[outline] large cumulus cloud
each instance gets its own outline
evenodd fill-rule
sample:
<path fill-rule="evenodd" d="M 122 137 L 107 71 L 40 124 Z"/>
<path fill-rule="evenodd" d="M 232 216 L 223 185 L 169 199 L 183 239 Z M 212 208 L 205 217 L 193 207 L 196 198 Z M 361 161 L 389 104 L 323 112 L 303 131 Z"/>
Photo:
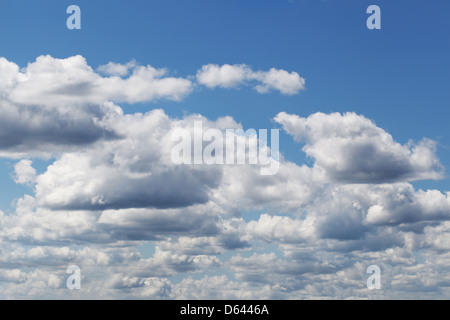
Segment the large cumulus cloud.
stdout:
<path fill-rule="evenodd" d="M 437 179 L 442 176 L 441 166 L 435 154 L 436 143 L 426 138 L 418 143 L 411 142 L 407 145 L 402 145 L 394 140 L 392 136 L 369 119 L 351 112 L 343 114 L 335 113 L 330 114 L 316 113 L 305 118 L 281 112 L 275 117 L 275 121 L 281 124 L 284 130 L 289 134 L 293 136 L 296 141 L 306 143 L 302 149 L 306 154 L 315 160 L 315 164 L 325 169 L 330 179 L 350 183 L 378 183 L 427 179 Z"/>
<path fill-rule="evenodd" d="M 0 155 L 28 154 L 38 152 L 66 151 L 68 146 L 88 144 L 101 139 L 118 138 L 113 129 L 106 129 L 97 122 L 121 112 L 120 108 L 111 103 L 112 101 L 133 103 L 161 99 L 179 100 L 191 92 L 194 85 L 190 80 L 166 76 L 166 70 L 154 68 L 150 66 L 135 66 L 131 75 L 125 79 L 118 76 L 103 77 L 94 71 L 82 56 L 76 56 L 65 59 L 57 59 L 50 56 L 40 56 L 23 69 L 3 58 L 0 59 L 0 70 L 2 74 L 0 81 L 0 111 L 2 115 L 0 122 Z"/>

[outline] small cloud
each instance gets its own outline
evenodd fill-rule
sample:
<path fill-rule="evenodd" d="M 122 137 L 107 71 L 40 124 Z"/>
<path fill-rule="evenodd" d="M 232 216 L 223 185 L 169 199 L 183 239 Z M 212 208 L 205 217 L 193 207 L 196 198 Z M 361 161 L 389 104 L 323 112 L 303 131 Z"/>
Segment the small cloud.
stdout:
<path fill-rule="evenodd" d="M 15 183 L 19 184 L 30 185 L 34 184 L 36 179 L 36 171 L 32 166 L 32 161 L 30 160 L 21 160 L 21 161 L 17 163 L 14 167 L 14 179 Z"/>
<path fill-rule="evenodd" d="M 280 69 L 272 68 L 268 71 L 254 71 L 245 64 L 237 64 L 233 65 L 225 64 L 221 66 L 214 64 L 209 64 L 203 66 L 197 73 L 197 82 L 209 88 L 221 87 L 224 88 L 231 88 L 238 87 L 242 85 L 254 85 L 254 89 L 259 93 L 264 94 L 272 90 L 276 90 L 285 95 L 292 95 L 296 94 L 300 91 L 305 89 L 305 80 L 296 72 L 290 72 Z"/>

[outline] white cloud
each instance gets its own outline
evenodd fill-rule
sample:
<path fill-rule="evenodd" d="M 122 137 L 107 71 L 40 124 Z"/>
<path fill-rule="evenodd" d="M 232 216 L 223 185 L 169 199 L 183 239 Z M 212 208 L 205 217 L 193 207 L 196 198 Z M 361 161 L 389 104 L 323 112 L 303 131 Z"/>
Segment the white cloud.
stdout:
<path fill-rule="evenodd" d="M 50 56 L 40 56 L 16 76 L 21 78 L 9 92 L 7 97 L 11 102 L 28 105 L 64 105 L 93 104 L 101 104 L 107 101 L 132 103 L 148 101 L 158 99 L 165 99 L 180 100 L 192 91 L 192 82 L 183 78 L 166 77 L 166 69 L 157 69 L 150 66 L 126 66 L 122 68 L 115 64 L 111 64 L 101 68 L 113 73 L 125 68 L 133 68 L 133 72 L 129 77 L 124 79 L 118 76 L 102 77 L 91 68 L 84 57 L 78 55 L 64 59 L 57 59 Z"/>
<path fill-rule="evenodd" d="M 36 203 L 33 197 L 27 195 L 16 201 L 16 212 L 12 215 L 0 215 L 0 225 L 5 226 L 0 232 L 0 238 L 15 242 L 20 242 L 29 244 L 34 243 L 47 243 L 52 242 L 63 243 L 67 242 L 71 243 L 82 242 L 100 242 L 105 241 L 105 234 L 97 232 L 96 222 L 99 216 L 95 212 L 81 211 L 74 212 L 68 211 L 52 211 L 47 209 L 36 207 Z M 106 237 L 106 241 L 110 241 L 110 237 Z"/>
<path fill-rule="evenodd" d="M 212 191 L 212 200 L 228 210 L 242 210 L 246 211 L 261 210 L 268 208 L 275 212 L 284 211 L 299 214 L 304 210 L 305 206 L 313 200 L 317 195 L 325 184 L 323 170 L 310 168 L 305 165 L 299 166 L 293 163 L 281 160 L 277 174 L 269 176 L 262 176 L 258 168 L 250 166 L 225 166 L 222 180 L 220 186 L 216 189 Z"/>
<path fill-rule="evenodd" d="M 425 227 L 423 239 L 420 239 L 421 247 L 426 248 L 432 248 L 439 251 L 446 252 L 450 251 L 450 221 L 446 221 L 436 226 L 429 225 Z"/>
<path fill-rule="evenodd" d="M 133 62 L 123 65 L 111 63 L 100 68 L 110 74 L 122 74 L 128 70 L 132 70 L 131 74 L 125 78 L 114 75 L 103 77 L 94 71 L 87 63 L 84 57 L 78 55 L 64 59 L 58 59 L 47 55 L 39 57 L 25 68 L 21 69 L 15 64 L 3 58 L 0 59 L 0 112 L 2 116 L 0 120 L 0 156 L 12 157 L 33 156 L 49 156 L 55 153 L 65 152 L 103 139 L 117 139 L 114 127 L 107 129 L 101 123 L 109 118 L 123 114 L 123 110 L 112 102 L 136 103 L 162 99 L 180 100 L 193 91 L 192 81 L 179 77 L 169 77 L 166 69 L 157 69 L 150 66 L 138 66 Z"/>
<path fill-rule="evenodd" d="M 296 94 L 301 90 L 305 90 L 305 79 L 301 78 L 298 73 L 294 72 L 290 73 L 284 70 L 280 70 L 273 68 L 266 72 L 259 71 L 250 76 L 262 83 L 254 88 L 260 93 L 266 93 L 273 89 L 279 91 L 285 95 L 292 95 Z"/>
<path fill-rule="evenodd" d="M 36 171 L 32 166 L 32 161 L 30 160 L 20 160 L 14 167 L 14 181 L 19 184 L 26 184 L 30 185 L 34 183 L 36 178 Z"/>
<path fill-rule="evenodd" d="M 25 76 L 19 72 L 19 67 L 14 63 L 9 61 L 1 56 L 0 61 L 0 99 L 6 98 L 11 89 L 20 81 L 25 79 Z"/>
<path fill-rule="evenodd" d="M 305 89 L 305 80 L 299 76 L 298 72 L 290 72 L 280 69 L 272 68 L 268 71 L 253 71 L 251 68 L 244 64 L 231 65 L 227 64 L 220 66 L 216 64 L 209 64 L 203 66 L 197 73 L 197 82 L 210 88 L 220 87 L 227 88 L 238 87 L 244 85 L 256 83 L 254 87 L 259 93 L 266 93 L 272 90 L 276 90 L 285 95 L 291 95 L 296 94 L 300 91 Z"/>
<path fill-rule="evenodd" d="M 294 137 L 296 142 L 306 142 L 302 149 L 306 154 L 314 159 L 316 166 L 324 168 L 329 178 L 335 181 L 351 183 L 380 183 L 400 181 L 408 181 L 426 179 L 437 179 L 442 178 L 442 167 L 435 154 L 435 142 L 427 138 L 416 144 L 411 142 L 407 145 L 402 145 L 394 140 L 390 134 L 378 127 L 370 120 L 354 113 L 347 113 L 343 114 L 335 113 L 330 114 L 316 113 L 305 118 L 280 112 L 275 118 L 276 122 L 280 123 L 286 132 Z"/>
<path fill-rule="evenodd" d="M 270 242 L 293 243 L 305 242 L 313 240 L 315 237 L 314 223 L 313 219 L 309 217 L 304 220 L 295 220 L 289 217 L 275 216 L 271 216 L 267 214 L 262 214 L 257 221 L 253 220 L 247 223 L 245 229 L 247 235 Z"/>
<path fill-rule="evenodd" d="M 184 207 L 198 203 L 206 203 L 209 198 L 208 193 L 219 185 L 222 174 L 221 167 L 204 165 L 174 165 L 171 159 L 171 150 L 175 143 L 171 141 L 172 133 L 177 128 L 186 128 L 193 122 L 187 118 L 179 121 L 170 119 L 162 110 L 154 110 L 144 115 L 138 114 L 121 116 L 111 119 L 106 125 L 113 127 L 121 139 L 100 142 L 82 151 L 64 154 L 49 167 L 47 171 L 37 177 L 36 198 L 40 205 L 53 208 L 80 209 L 112 209 L 150 207 L 159 208 L 169 208 Z M 205 127 L 215 125 L 212 121 L 209 125 L 205 119 Z"/>
<path fill-rule="evenodd" d="M 233 65 L 225 64 L 221 66 L 214 64 L 209 64 L 203 66 L 197 73 L 197 81 L 201 84 L 206 86 L 210 88 L 220 87 L 229 88 L 238 86 L 243 84 L 248 77 L 251 72 L 249 68 L 245 65 Z"/>
<path fill-rule="evenodd" d="M 109 64 L 98 66 L 97 70 L 108 75 L 113 76 L 125 76 L 129 74 L 130 70 L 136 67 L 136 61 L 130 61 L 129 63 L 123 64 L 111 62 L 107 63 Z"/>

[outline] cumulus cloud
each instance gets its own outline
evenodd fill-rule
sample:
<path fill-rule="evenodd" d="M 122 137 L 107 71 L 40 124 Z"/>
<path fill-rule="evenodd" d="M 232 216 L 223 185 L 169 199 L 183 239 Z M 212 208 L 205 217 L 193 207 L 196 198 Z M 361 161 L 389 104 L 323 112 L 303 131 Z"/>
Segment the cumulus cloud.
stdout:
<path fill-rule="evenodd" d="M 34 198 L 26 194 L 24 197 L 17 200 L 15 213 L 11 215 L 0 214 L 0 224 L 2 228 L 0 232 L 0 237 L 8 241 L 29 244 L 37 243 L 42 244 L 54 242 L 61 244 L 68 243 L 84 243 L 88 242 L 92 243 L 110 241 L 110 237 L 101 232 L 97 232 L 96 222 L 100 215 L 94 212 L 82 211 L 73 212 L 69 211 L 53 211 L 35 206 L 36 202 Z"/>
<path fill-rule="evenodd" d="M 32 161 L 30 160 L 20 160 L 14 167 L 14 181 L 19 184 L 25 184 L 30 185 L 35 182 L 36 176 L 36 171 L 32 166 Z"/>
<path fill-rule="evenodd" d="M 448 192 L 444 193 L 437 190 L 421 190 L 415 191 L 411 185 L 406 184 L 383 186 L 377 190 L 377 204 L 372 204 L 367 211 L 366 222 L 376 224 L 388 224 L 411 223 L 422 221 L 427 221 L 446 220 L 450 218 L 450 198 Z M 392 194 L 396 194 L 395 198 L 390 197 Z"/>
<path fill-rule="evenodd" d="M 448 195 L 436 190 L 415 190 L 410 183 L 397 183 L 395 184 L 355 184 L 331 186 L 315 198 L 308 208 L 308 217 L 314 221 L 313 226 L 317 238 L 344 240 L 354 241 L 361 248 L 368 248 L 375 245 L 379 249 L 373 242 L 374 240 L 382 246 L 387 245 L 395 245 L 399 243 L 398 238 L 385 235 L 381 236 L 377 233 L 381 230 L 393 230 L 386 227 L 397 226 L 401 230 L 408 231 L 423 232 L 423 222 L 429 223 L 450 220 L 450 211 Z M 382 237 L 376 241 L 372 236 Z M 400 240 L 404 244 L 405 239 Z"/>
<path fill-rule="evenodd" d="M 211 200 L 228 209 L 230 205 L 250 208 L 260 206 L 262 200 L 272 206 L 282 205 L 287 208 L 294 208 L 306 202 L 314 193 L 316 180 L 320 179 L 321 174 L 306 167 L 298 167 L 291 163 L 282 163 L 278 174 L 266 177 L 261 175 L 261 164 L 251 165 L 240 165 L 174 164 L 172 160 L 172 150 L 177 142 L 172 141 L 173 134 L 181 129 L 193 134 L 194 122 L 202 122 L 205 131 L 211 128 L 221 131 L 232 128 L 237 129 L 242 127 L 234 119 L 227 117 L 212 121 L 197 115 L 187 116 L 181 119 L 171 119 L 161 110 L 154 110 L 146 114 L 139 114 L 118 116 L 102 123 L 107 128 L 112 127 L 121 138 L 99 142 L 79 152 L 67 152 L 60 157 L 43 173 L 36 178 L 36 198 L 39 205 L 53 209 L 94 210 L 136 208 L 176 208 L 205 203 Z M 288 176 L 295 176 L 299 180 L 289 180 Z M 247 194 L 240 192 L 248 189 Z M 207 148 L 205 143 L 202 148 Z"/>
<path fill-rule="evenodd" d="M 349 183 L 380 183 L 400 181 L 409 181 L 425 179 L 438 179 L 442 177 L 442 167 L 435 154 L 435 142 L 426 138 L 418 143 L 411 142 L 406 145 L 402 145 L 394 140 L 390 134 L 375 125 L 371 120 L 351 112 L 343 114 L 337 113 L 328 114 L 316 113 L 305 118 L 281 112 L 275 117 L 275 121 L 280 124 L 286 132 L 294 137 L 295 141 L 306 143 L 302 149 L 306 154 L 315 160 L 315 165 L 326 170 L 327 175 L 333 180 Z"/>
<path fill-rule="evenodd" d="M 132 103 L 149 101 L 156 99 L 165 99 L 180 100 L 192 91 L 192 82 L 186 79 L 167 76 L 167 69 L 157 69 L 151 66 L 142 66 L 126 65 L 121 67 L 117 64 L 110 64 L 100 68 L 110 74 L 123 73 L 125 69 L 133 69 L 131 75 L 124 79 L 116 75 L 108 77 L 102 77 L 91 68 L 84 57 L 79 55 L 63 59 L 59 59 L 48 56 L 40 56 L 15 76 L 21 81 L 16 81 L 14 86 L 9 88 L 7 97 L 12 102 L 20 104 L 45 105 L 55 105 L 100 104 L 108 101 Z"/>
<path fill-rule="evenodd" d="M 266 214 L 261 214 L 258 220 L 253 220 L 248 222 L 245 227 L 246 234 L 254 238 L 257 238 L 269 242 L 294 243 L 299 243 L 309 241 L 313 238 L 315 238 L 314 221 L 312 217 L 308 217 L 306 220 L 293 219 L 289 217 L 273 216 Z"/>
<path fill-rule="evenodd" d="M 0 59 L 0 86 L 1 98 L 5 98 L 11 89 L 20 81 L 25 80 L 25 75 L 19 72 L 19 66 L 14 63 L 9 61 L 1 56 Z"/>
<path fill-rule="evenodd" d="M 249 84 L 257 84 L 253 87 L 260 93 L 266 93 L 272 90 L 276 90 L 285 95 L 292 95 L 296 94 L 300 91 L 305 89 L 305 80 L 296 72 L 290 72 L 280 69 L 272 68 L 268 71 L 254 71 L 245 64 L 239 64 L 233 65 L 225 64 L 221 66 L 214 64 L 209 64 L 203 66 L 197 73 L 197 82 L 210 88 L 220 87 L 227 88 L 237 87 Z"/>
<path fill-rule="evenodd" d="M 161 99 L 180 100 L 191 92 L 193 88 L 192 82 L 186 79 L 167 76 L 167 71 L 149 66 L 138 66 L 133 62 L 123 65 L 111 63 L 100 68 L 103 72 L 108 73 L 110 77 L 103 77 L 94 71 L 82 56 L 75 56 L 64 59 L 59 59 L 48 56 L 40 56 L 23 69 L 3 58 L 0 59 L 0 112 L 2 116 L 0 120 L 0 156 L 19 157 L 26 155 L 42 155 L 68 151 L 73 147 L 89 144 L 99 140 L 117 138 L 114 128 L 107 129 L 101 125 L 102 121 L 122 113 L 121 109 L 112 102 L 134 103 Z M 127 75 L 130 70 L 132 74 L 125 78 L 119 77 Z"/>
<path fill-rule="evenodd" d="M 229 88 L 241 85 L 248 77 L 251 72 L 249 68 L 245 65 L 232 65 L 226 64 L 221 66 L 214 64 L 209 64 L 203 66 L 197 73 L 197 81 L 201 84 L 206 86 L 210 88 L 218 87 Z"/>
<path fill-rule="evenodd" d="M 193 237 L 212 236 L 217 237 L 221 232 L 222 224 L 216 213 L 207 211 L 211 207 L 208 205 L 201 205 L 183 209 L 140 209 L 108 210 L 103 212 L 97 221 L 101 230 L 109 235 L 110 240 L 124 241 L 160 240 L 171 236 L 176 237 L 189 236 Z"/>
<path fill-rule="evenodd" d="M 265 72 L 259 71 L 254 73 L 251 78 L 255 79 L 261 83 L 254 88 L 260 93 L 266 93 L 272 90 L 276 90 L 280 91 L 283 95 L 290 95 L 297 94 L 301 90 L 305 90 L 305 79 L 301 78 L 298 73 L 294 72 L 288 72 L 284 70 L 280 70 L 275 68 L 271 68 L 270 70 Z"/>
<path fill-rule="evenodd" d="M 122 138 L 117 140 L 103 141 L 83 151 L 64 154 L 49 167 L 47 171 L 37 177 L 36 197 L 39 204 L 51 208 L 82 209 L 110 209 L 151 207 L 158 208 L 167 208 L 184 207 L 198 203 L 206 203 L 209 199 L 209 192 L 219 185 L 223 172 L 219 166 L 198 165 L 175 165 L 171 159 L 171 152 L 175 143 L 171 140 L 173 132 L 178 128 L 189 130 L 194 119 L 203 120 L 195 116 L 191 119 L 172 120 L 161 110 L 155 110 L 145 114 L 138 114 L 122 116 L 111 120 L 116 131 Z M 206 128 L 217 124 L 204 120 Z M 224 119 L 218 119 L 219 125 L 223 124 Z M 228 123 L 236 127 L 236 123 Z"/>

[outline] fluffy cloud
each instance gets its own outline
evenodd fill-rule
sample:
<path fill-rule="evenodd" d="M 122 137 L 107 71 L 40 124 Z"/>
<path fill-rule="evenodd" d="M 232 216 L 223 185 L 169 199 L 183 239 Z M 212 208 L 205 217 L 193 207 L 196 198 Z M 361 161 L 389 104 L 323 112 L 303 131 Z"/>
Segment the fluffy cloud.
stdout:
<path fill-rule="evenodd" d="M 305 165 L 299 166 L 290 162 L 281 161 L 278 172 L 274 175 L 262 176 L 258 168 L 251 166 L 227 166 L 223 168 L 224 171 L 221 183 L 217 189 L 212 190 L 211 197 L 213 201 L 229 211 L 238 210 L 246 211 L 261 210 L 268 208 L 274 212 L 287 212 L 300 214 L 307 204 L 311 202 L 317 194 L 323 187 L 324 180 L 322 170 L 318 170 L 310 168 Z"/>
<path fill-rule="evenodd" d="M 16 64 L 0 58 L 0 111 L 2 115 L 0 122 L 0 155 L 18 157 L 27 154 L 35 155 L 40 153 L 65 152 L 72 146 L 85 145 L 103 139 L 118 138 L 113 129 L 106 129 L 100 125 L 101 121 L 115 116 L 123 111 L 118 107 L 111 102 L 122 102 L 133 103 L 161 99 L 180 100 L 192 91 L 193 85 L 190 80 L 167 76 L 167 71 L 149 66 L 137 66 L 134 62 L 124 65 L 111 63 L 99 68 L 112 76 L 103 77 L 94 71 L 82 56 L 76 56 L 65 59 L 59 59 L 48 56 L 41 56 L 21 70 Z M 119 77 L 126 75 L 132 69 L 132 73 L 126 78 Z"/>
<path fill-rule="evenodd" d="M 386 245 L 396 245 L 407 240 L 378 234 L 384 230 L 391 230 L 388 226 L 398 226 L 399 230 L 422 232 L 424 225 L 435 222 L 450 220 L 449 196 L 436 190 L 416 190 L 409 183 L 396 183 L 398 184 L 364 185 L 357 185 L 353 184 L 329 187 L 323 194 L 317 196 L 308 208 L 308 216 L 314 220 L 314 229 L 317 237 L 322 238 L 353 241 L 363 248 L 377 247 L 378 249 Z M 378 245 L 372 241 L 377 241 Z"/>
<path fill-rule="evenodd" d="M 11 89 L 20 81 L 25 80 L 25 75 L 19 72 L 19 66 L 14 63 L 9 61 L 1 56 L 0 61 L 0 93 L 1 91 L 0 97 L 5 98 Z"/>
<path fill-rule="evenodd" d="M 426 179 L 438 179 L 442 177 L 442 168 L 435 154 L 435 142 L 425 139 L 416 144 L 411 142 L 407 145 L 402 145 L 394 140 L 390 134 L 378 127 L 370 120 L 354 113 L 341 114 L 337 113 L 330 114 L 316 113 L 306 118 L 281 112 L 275 117 L 275 121 L 281 124 L 283 128 L 288 134 L 292 135 L 297 142 L 305 142 L 303 151 L 315 160 L 315 165 L 325 169 L 331 180 L 349 183 L 380 183 L 400 181 L 408 181 Z"/>
<path fill-rule="evenodd" d="M 305 89 L 305 81 L 298 73 L 272 68 L 268 71 L 254 71 L 245 64 L 233 65 L 225 64 L 221 66 L 214 64 L 203 65 L 203 68 L 197 72 L 197 82 L 210 88 L 220 87 L 227 88 L 237 87 L 249 83 L 258 83 L 253 87 L 260 93 L 266 93 L 272 90 L 276 90 L 285 95 L 291 95 L 296 94 L 300 91 Z"/>
<path fill-rule="evenodd" d="M 122 138 L 114 140 L 100 142 L 85 151 L 64 154 L 49 167 L 46 172 L 38 176 L 36 182 L 36 197 L 40 205 L 53 208 L 82 209 L 114 209 L 147 207 L 164 208 L 185 207 L 193 204 L 208 202 L 208 193 L 219 185 L 222 175 L 221 168 L 217 166 L 199 165 L 174 165 L 171 159 L 171 151 L 175 143 L 171 140 L 173 132 L 178 128 L 190 129 L 193 119 L 203 120 L 195 116 L 191 119 L 172 120 L 161 110 L 155 110 L 144 115 L 140 114 L 122 116 L 111 120 L 116 131 Z M 205 123 L 204 127 L 227 124 L 227 119 L 219 119 L 217 123 L 209 122 L 204 119 Z M 238 126 L 233 121 L 229 125 Z"/>
<path fill-rule="evenodd" d="M 201 84 L 206 86 L 210 88 L 218 87 L 229 88 L 241 85 L 248 77 L 251 72 L 249 68 L 245 65 L 231 65 L 227 64 L 220 66 L 213 64 L 203 65 L 202 69 L 197 72 L 197 81 Z"/>
<path fill-rule="evenodd" d="M 247 223 L 245 227 L 246 234 L 253 238 L 257 238 L 269 242 L 294 243 L 298 243 L 310 241 L 313 238 L 315 238 L 314 221 L 312 217 L 308 217 L 306 220 L 293 219 L 289 217 L 275 216 L 271 216 L 267 214 L 260 215 L 259 220 L 253 220 Z"/>
<path fill-rule="evenodd" d="M 189 236 L 194 237 L 212 236 L 222 238 L 221 234 L 223 233 L 221 229 L 223 225 L 216 212 L 212 210 L 210 205 L 199 205 L 184 209 L 137 209 L 115 210 L 108 210 L 103 212 L 97 221 L 99 230 L 108 235 L 110 241 L 131 241 L 154 240 L 160 240 L 170 236 L 177 237 L 185 237 Z"/>
<path fill-rule="evenodd" d="M 33 184 L 36 178 L 36 171 L 32 166 L 32 161 L 30 160 L 20 160 L 14 167 L 14 181 L 18 184 Z"/>
<path fill-rule="evenodd" d="M 10 215 L 0 214 L 0 238 L 8 241 L 32 244 L 105 244 L 124 245 L 135 242 L 154 240 L 162 240 L 168 237 L 215 237 L 223 248 L 245 247 L 246 243 L 240 239 L 240 234 L 236 228 L 220 219 L 217 211 L 212 204 L 200 205 L 182 209 L 133 209 L 94 211 L 87 211 L 51 210 L 37 206 L 36 200 L 30 196 L 25 196 L 17 201 L 15 214 Z"/>
<path fill-rule="evenodd" d="M 2 226 L 0 233 L 0 237 L 8 241 L 30 244 L 37 243 L 42 244 L 54 242 L 60 243 L 84 243 L 89 242 L 93 243 L 100 242 L 111 241 L 109 235 L 97 231 L 96 221 L 98 220 L 99 214 L 94 212 L 82 211 L 73 212 L 67 211 L 52 211 L 47 209 L 36 207 L 36 200 L 32 197 L 27 195 L 16 201 L 16 210 L 14 214 L 10 215 L 0 214 L 0 226 Z"/>
<path fill-rule="evenodd" d="M 100 68 L 110 74 L 124 73 L 124 70 L 133 69 L 131 75 L 125 79 L 115 75 L 108 77 L 102 77 L 91 68 L 84 57 L 78 55 L 64 59 L 57 59 L 50 56 L 40 56 L 16 75 L 14 85 L 6 89 L 8 100 L 15 103 L 29 105 L 69 105 L 73 107 L 79 104 L 99 104 L 109 101 L 133 103 L 148 101 L 156 99 L 166 99 L 179 100 L 191 92 L 192 88 L 191 81 L 181 78 L 168 77 L 166 69 L 157 69 L 151 66 L 142 66 L 126 65 L 121 67 L 117 64 L 111 64 Z"/>
<path fill-rule="evenodd" d="M 273 89 L 279 91 L 285 95 L 290 95 L 297 94 L 301 90 L 305 90 L 305 79 L 301 78 L 298 73 L 294 72 L 289 72 L 282 70 L 271 68 L 270 70 L 265 72 L 261 71 L 255 72 L 249 77 L 255 79 L 261 83 L 254 88 L 260 93 L 266 93 Z"/>
<path fill-rule="evenodd" d="M 109 64 L 98 66 L 97 70 L 108 75 L 113 76 L 118 76 L 122 77 L 128 75 L 131 69 L 133 69 L 137 65 L 136 61 L 130 61 L 129 63 L 123 64 L 111 62 L 107 63 Z"/>

